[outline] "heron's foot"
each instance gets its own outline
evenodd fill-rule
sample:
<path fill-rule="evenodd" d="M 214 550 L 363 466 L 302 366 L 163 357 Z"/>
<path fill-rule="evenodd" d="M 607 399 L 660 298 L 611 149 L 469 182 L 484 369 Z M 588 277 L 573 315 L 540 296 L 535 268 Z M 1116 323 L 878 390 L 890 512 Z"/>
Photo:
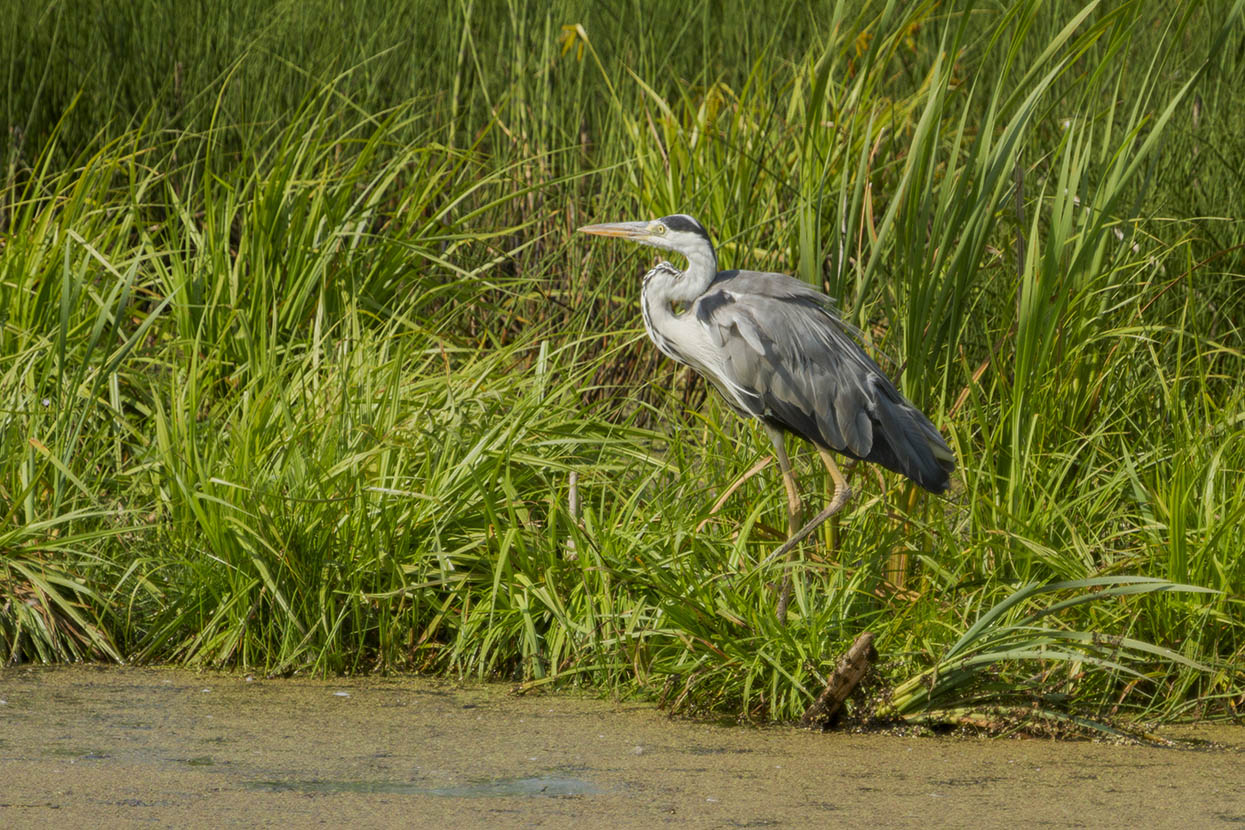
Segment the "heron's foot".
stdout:
<path fill-rule="evenodd" d="M 780 548 L 770 555 L 769 559 L 776 559 L 786 555 L 811 534 L 822 524 L 841 510 L 853 494 L 849 485 L 837 490 L 832 500 L 826 508 L 787 540 Z"/>

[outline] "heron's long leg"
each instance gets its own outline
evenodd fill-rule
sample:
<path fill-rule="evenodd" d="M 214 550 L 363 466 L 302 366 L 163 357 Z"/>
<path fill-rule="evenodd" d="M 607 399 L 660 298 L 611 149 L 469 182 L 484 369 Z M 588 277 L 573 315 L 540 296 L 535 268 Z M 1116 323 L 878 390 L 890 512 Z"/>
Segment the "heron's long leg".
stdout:
<path fill-rule="evenodd" d="M 775 455 L 780 467 L 787 500 L 788 535 L 795 533 L 799 526 L 799 520 L 801 505 L 800 499 L 789 458 L 785 448 L 783 435 L 780 431 L 767 426 L 766 428 L 774 447 Z"/>
<path fill-rule="evenodd" d="M 852 494 L 851 488 L 828 450 L 819 446 L 818 451 L 835 485 L 835 491 L 830 503 L 824 511 L 825 515 L 824 521 L 842 509 Z"/>
<path fill-rule="evenodd" d="M 821 447 L 817 448 L 835 484 L 835 491 L 830 503 L 818 514 L 785 542 L 770 558 L 778 558 L 790 551 L 827 520 L 841 510 L 853 493 L 829 452 Z M 785 604 L 779 606 L 785 611 Z"/>
<path fill-rule="evenodd" d="M 800 521 L 801 503 L 792 468 L 785 448 L 783 432 L 767 425 L 765 426 L 774 447 L 775 456 L 779 464 L 787 497 L 788 541 L 783 547 L 788 550 L 795 548 L 790 541 L 796 535 Z M 784 567 L 777 610 L 777 616 L 780 623 L 785 623 L 787 607 L 790 600 L 792 585 L 790 569 Z"/>

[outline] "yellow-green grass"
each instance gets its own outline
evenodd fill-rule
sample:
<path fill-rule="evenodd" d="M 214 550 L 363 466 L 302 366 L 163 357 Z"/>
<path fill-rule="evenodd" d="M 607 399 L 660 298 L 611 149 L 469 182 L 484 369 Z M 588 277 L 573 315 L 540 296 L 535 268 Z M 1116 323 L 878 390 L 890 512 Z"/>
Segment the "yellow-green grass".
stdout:
<path fill-rule="evenodd" d="M 676 709 L 763 719 L 798 718 L 856 633 L 873 630 L 884 662 L 872 683 L 883 716 L 967 721 L 1020 706 L 1074 719 L 1123 711 L 1158 716 L 1232 714 L 1243 696 L 1245 499 L 1242 124 L 1241 3 L 786 4 L 768 16 L 731 1 L 668 12 L 584 4 L 447 3 L 431 5 L 237 2 L 169 16 L 158 3 L 8 4 L 21 24 L 0 36 L 8 80 L 0 158 L 0 656 L 7 660 L 134 659 L 295 671 L 429 670 L 657 697 Z M 790 271 L 832 293 L 904 390 L 941 427 L 962 463 L 949 497 L 920 497 L 898 477 L 854 470 L 855 500 L 795 566 L 797 591 L 786 627 L 772 613 L 782 563 L 765 561 L 784 525 L 783 494 L 771 469 L 748 477 L 768 442 L 644 340 L 636 303 L 645 255 L 575 239 L 579 223 L 694 212 L 717 236 L 723 266 Z M 794 457 L 810 502 L 825 497 L 819 464 L 802 449 Z"/>

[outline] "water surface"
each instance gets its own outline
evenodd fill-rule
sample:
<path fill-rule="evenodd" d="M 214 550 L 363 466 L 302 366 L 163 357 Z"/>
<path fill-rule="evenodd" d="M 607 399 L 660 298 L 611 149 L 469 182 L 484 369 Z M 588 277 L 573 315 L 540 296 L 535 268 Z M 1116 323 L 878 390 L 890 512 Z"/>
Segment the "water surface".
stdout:
<path fill-rule="evenodd" d="M 304 826 L 310 824 L 424 827 L 923 827 L 1245 827 L 1245 727 L 1203 727 L 1170 731 L 1199 742 L 1175 749 L 1088 742 L 811 733 L 791 728 L 740 728 L 672 720 L 649 706 L 562 695 L 515 697 L 505 687 L 454 684 L 429 679 L 271 680 L 163 669 L 68 667 L 0 669 L 0 827 L 85 826 Z"/>

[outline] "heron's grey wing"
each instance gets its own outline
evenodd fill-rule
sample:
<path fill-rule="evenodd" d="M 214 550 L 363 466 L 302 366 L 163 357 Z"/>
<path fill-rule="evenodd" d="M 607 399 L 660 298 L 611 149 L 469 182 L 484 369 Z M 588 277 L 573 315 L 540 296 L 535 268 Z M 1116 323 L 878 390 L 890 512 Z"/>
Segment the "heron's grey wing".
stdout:
<path fill-rule="evenodd" d="M 827 297 L 796 278 L 752 272 L 725 272 L 696 303 L 696 317 L 724 358 L 719 368 L 728 384 L 747 391 L 752 415 L 849 456 L 873 461 L 903 474 L 936 493 L 947 488 L 955 457 L 931 422 L 903 398 L 872 359 L 860 348 L 834 313 Z"/>

